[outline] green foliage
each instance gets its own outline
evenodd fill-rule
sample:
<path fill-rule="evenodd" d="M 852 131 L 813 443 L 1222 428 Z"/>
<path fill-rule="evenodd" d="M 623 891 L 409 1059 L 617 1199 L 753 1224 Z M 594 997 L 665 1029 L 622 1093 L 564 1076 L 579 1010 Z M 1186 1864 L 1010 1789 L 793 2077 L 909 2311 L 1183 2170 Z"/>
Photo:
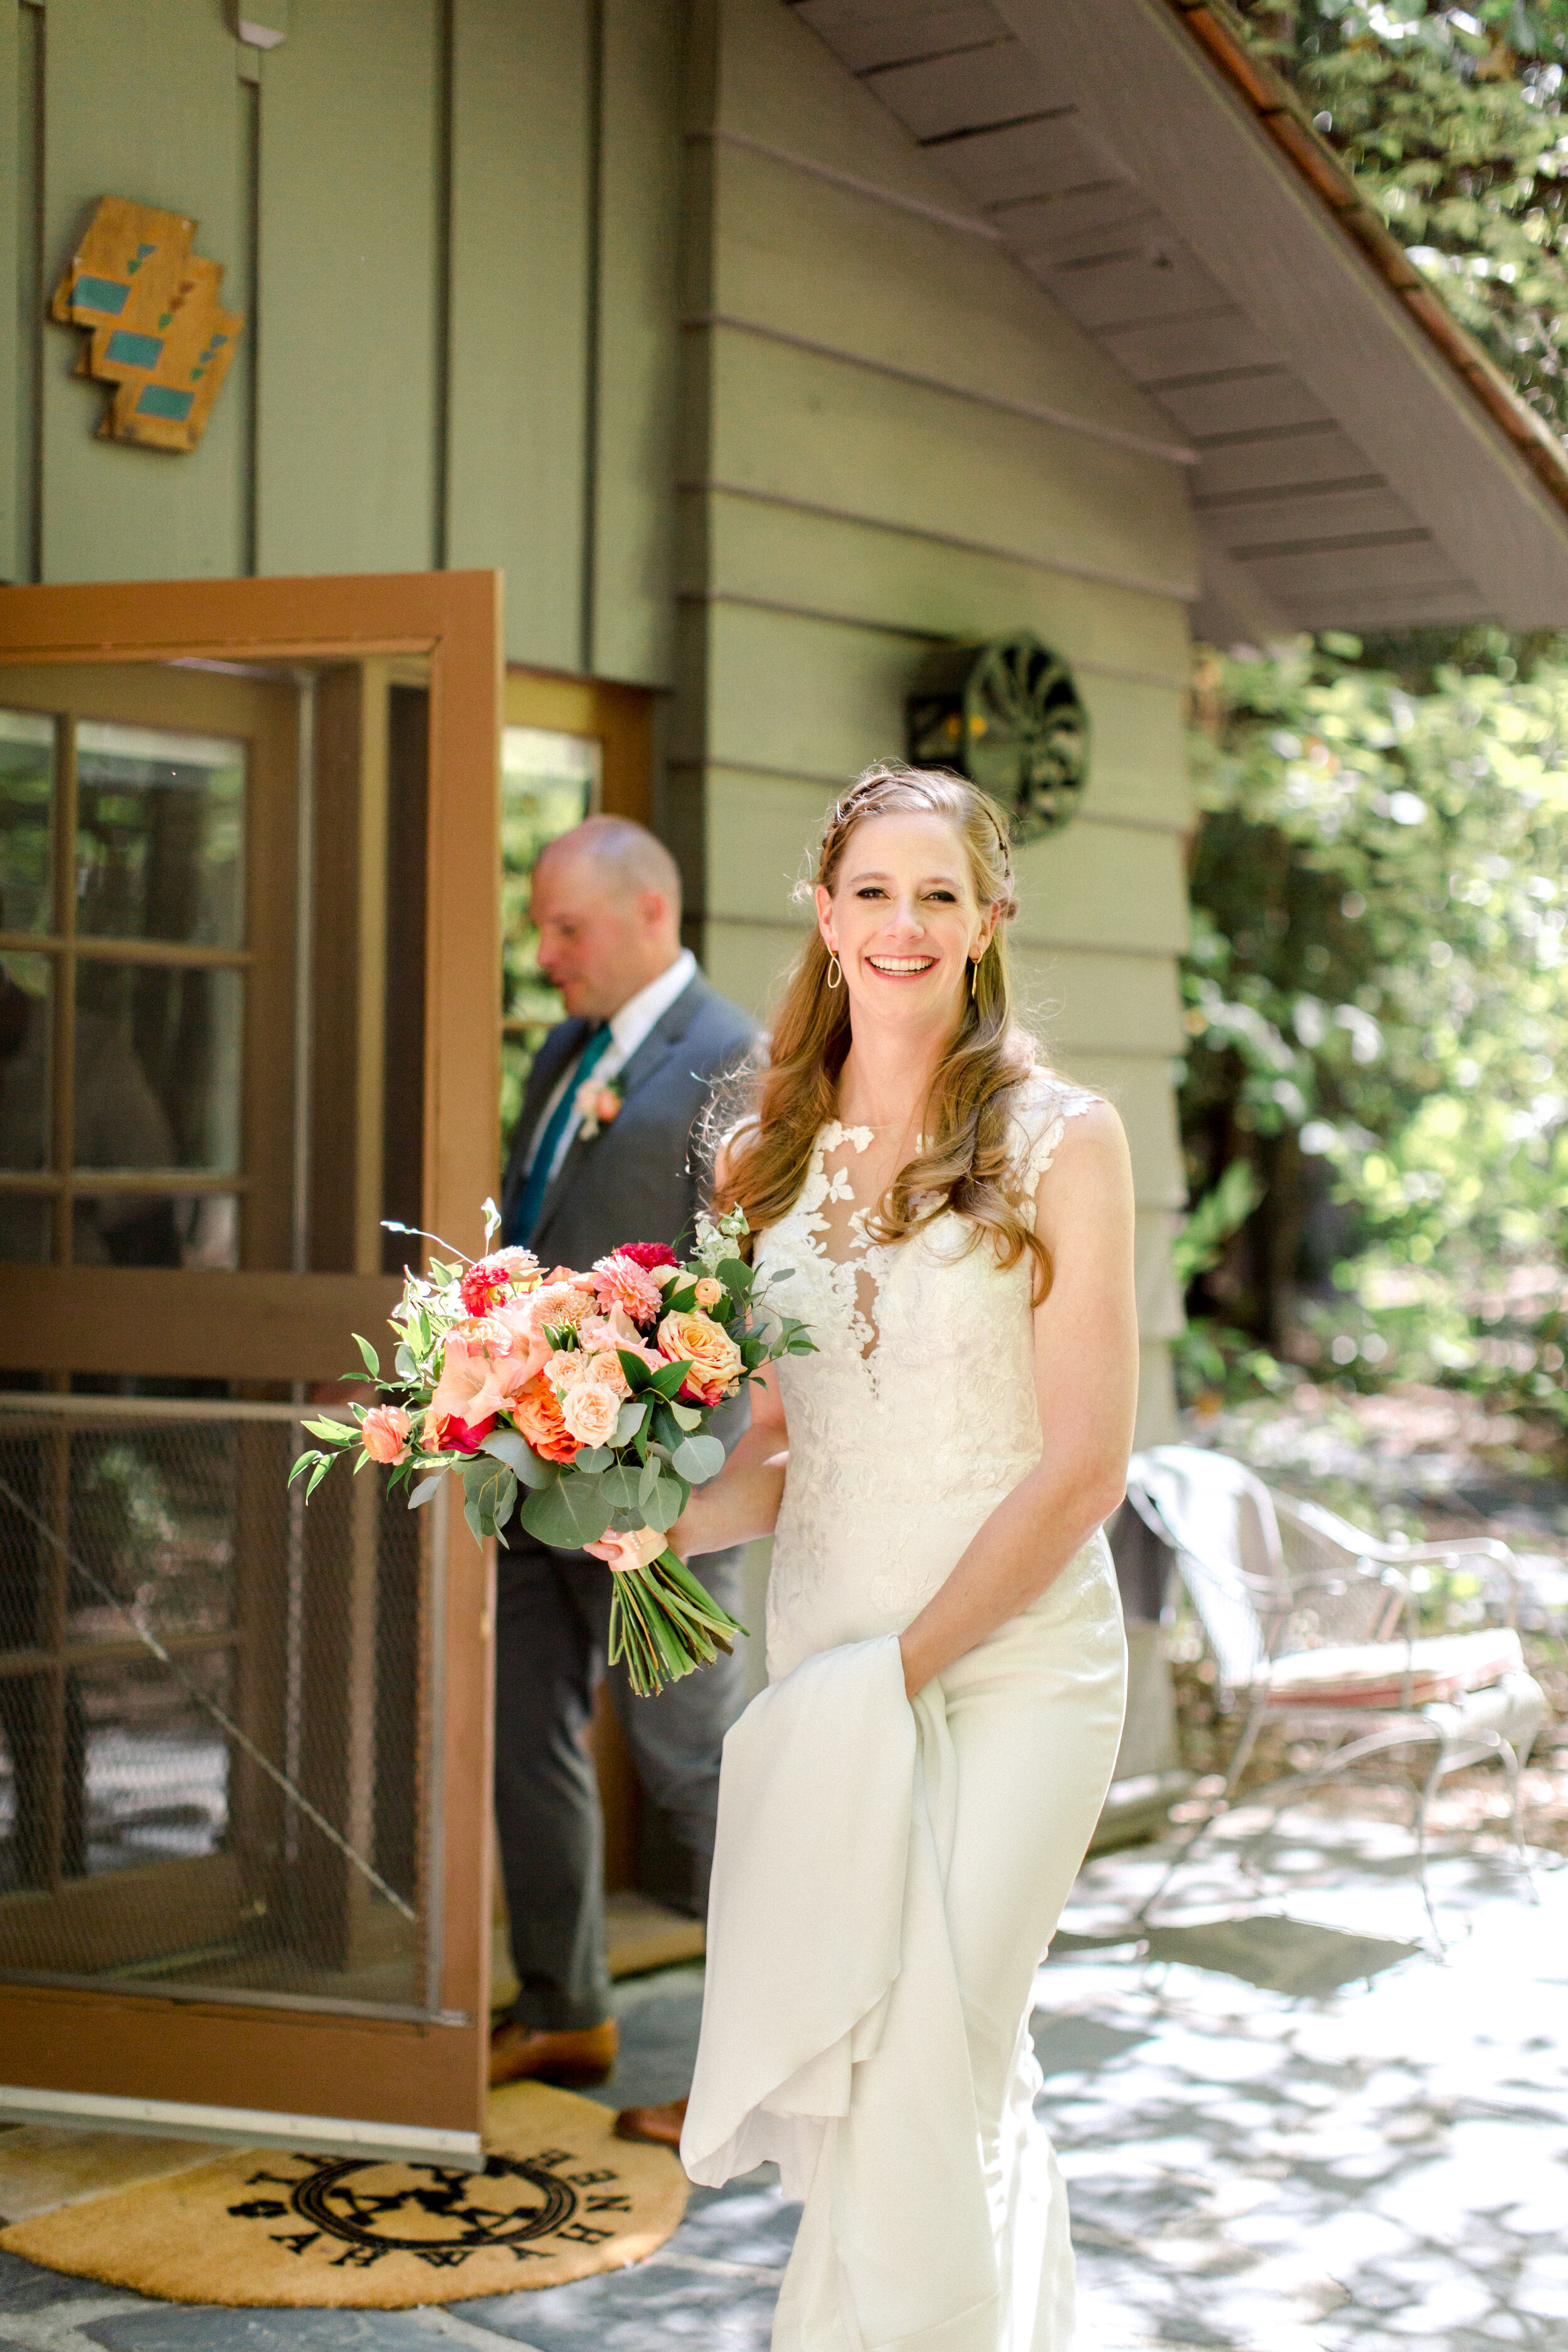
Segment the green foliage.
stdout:
<path fill-rule="evenodd" d="M 1318 124 L 1416 263 L 1525 398 L 1561 433 L 1568 434 L 1568 137 L 1563 111 L 1568 49 L 1568 0 L 1476 0 L 1469 10 L 1426 7 L 1415 0 L 1243 0 L 1237 15 L 1298 89 Z"/>
<path fill-rule="evenodd" d="M 1193 869 L 1194 933 L 1184 981 L 1191 1050 L 1182 1107 L 1194 1210 L 1184 1273 L 1197 1276 L 1195 1305 L 1220 1310 L 1238 1348 L 1488 1385 L 1546 1414 L 1561 1412 L 1563 1260 L 1568 1206 L 1568 668 L 1556 659 L 1525 664 L 1499 631 L 1476 631 L 1416 684 L 1362 662 L 1354 639 L 1304 640 L 1265 656 L 1205 656 L 1195 698 L 1194 763 L 1204 818 Z M 1193 1379 L 1220 1387 L 1202 1349 L 1227 1351 L 1213 1329 L 1188 1344 Z M 1228 1245 L 1245 1188 L 1263 1202 Z"/>

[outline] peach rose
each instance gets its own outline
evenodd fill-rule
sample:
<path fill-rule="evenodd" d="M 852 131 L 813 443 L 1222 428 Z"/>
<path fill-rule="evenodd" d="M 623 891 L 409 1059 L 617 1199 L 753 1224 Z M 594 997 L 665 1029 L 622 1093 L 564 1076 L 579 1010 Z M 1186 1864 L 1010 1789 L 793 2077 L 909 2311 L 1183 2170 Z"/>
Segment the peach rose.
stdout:
<path fill-rule="evenodd" d="M 690 1368 L 683 1381 L 680 1394 L 694 1402 L 712 1405 L 732 1391 L 743 1368 L 740 1349 L 724 1330 L 701 1311 L 696 1310 L 667 1314 L 658 1328 L 658 1344 L 664 1357 L 670 1361 L 689 1360 Z"/>
<path fill-rule="evenodd" d="M 364 1451 L 374 1461 L 392 1466 L 406 1458 L 412 1424 L 410 1414 L 401 1407 L 382 1405 L 372 1408 L 366 1413 L 360 1428 Z"/>
<path fill-rule="evenodd" d="M 561 1414 L 567 1433 L 584 1447 L 605 1446 L 613 1438 L 619 1412 L 619 1398 L 606 1383 L 585 1379 L 568 1389 L 561 1400 Z"/>
<path fill-rule="evenodd" d="M 570 1464 L 580 1448 L 564 1425 L 562 1409 L 549 1382 L 542 1377 L 535 1377 L 516 1399 L 511 1411 L 517 1428 L 530 1446 L 543 1459 Z"/>
<path fill-rule="evenodd" d="M 657 1318 L 663 1299 L 658 1282 L 650 1272 L 626 1255 L 615 1253 L 596 1262 L 594 1270 L 595 1286 L 601 1311 L 607 1314 L 618 1307 L 636 1324 L 646 1325 Z"/>
<path fill-rule="evenodd" d="M 581 1360 L 584 1366 L 584 1378 L 609 1388 L 619 1399 L 625 1399 L 628 1393 L 628 1382 L 618 1354 L 613 1347 L 583 1356 Z"/>
<path fill-rule="evenodd" d="M 700 1309 L 710 1309 L 719 1304 L 725 1295 L 724 1286 L 714 1276 L 707 1276 L 699 1279 L 695 1286 L 695 1298 L 697 1307 Z"/>
<path fill-rule="evenodd" d="M 579 1349 L 560 1349 L 550 1355 L 542 1368 L 542 1375 L 558 1395 L 566 1389 L 586 1377 L 586 1360 Z"/>

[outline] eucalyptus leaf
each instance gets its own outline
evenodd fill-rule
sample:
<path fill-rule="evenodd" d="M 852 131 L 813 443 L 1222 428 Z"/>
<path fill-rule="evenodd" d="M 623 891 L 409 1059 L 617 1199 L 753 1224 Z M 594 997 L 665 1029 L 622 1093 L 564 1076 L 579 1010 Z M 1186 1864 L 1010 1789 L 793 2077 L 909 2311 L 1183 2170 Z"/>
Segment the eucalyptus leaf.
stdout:
<path fill-rule="evenodd" d="M 719 1474 L 724 1466 L 725 1454 L 722 1443 L 712 1435 L 693 1435 L 686 1438 L 673 1454 L 672 1468 L 693 1486 L 706 1483 Z"/>
<path fill-rule="evenodd" d="M 634 1511 L 638 1507 L 641 1482 L 647 1472 L 635 1463 L 616 1464 L 599 1478 L 599 1492 L 614 1511 Z"/>
<path fill-rule="evenodd" d="M 524 1485 L 531 1488 L 539 1488 L 552 1483 L 558 1474 L 554 1465 L 543 1462 L 529 1446 L 520 1433 L 497 1428 L 482 1443 L 480 1450 L 505 1464 Z"/>
<path fill-rule="evenodd" d="M 434 1498 L 441 1485 L 441 1475 L 437 1475 L 422 1480 L 412 1490 L 408 1497 L 407 1507 L 411 1512 L 421 1507 Z"/>
<path fill-rule="evenodd" d="M 601 1479 L 577 1475 L 570 1472 L 546 1489 L 531 1493 L 521 1507 L 521 1524 L 538 1539 L 558 1549 L 576 1549 L 601 1538 L 609 1526 L 613 1508 L 603 1494 Z"/>
<path fill-rule="evenodd" d="M 641 1505 L 647 1524 L 661 1532 L 667 1531 L 679 1517 L 685 1507 L 689 1490 L 680 1479 L 662 1471 L 654 1483 L 653 1492 Z"/>
<path fill-rule="evenodd" d="M 574 1468 L 579 1472 L 591 1475 L 602 1474 L 613 1465 L 615 1456 L 610 1445 L 584 1448 L 574 1456 Z"/>
<path fill-rule="evenodd" d="M 731 1257 L 721 1261 L 717 1269 L 717 1277 L 733 1296 L 741 1299 L 750 1298 L 755 1279 L 754 1271 L 742 1261 Z"/>
<path fill-rule="evenodd" d="M 614 1440 L 615 1445 L 618 1448 L 631 1444 L 639 1433 L 646 1420 L 648 1409 L 645 1402 L 631 1400 L 622 1404 Z"/>
<path fill-rule="evenodd" d="M 685 1405 L 671 1400 L 668 1409 L 674 1421 L 682 1431 L 689 1432 L 700 1428 L 703 1417 L 700 1408 Z"/>

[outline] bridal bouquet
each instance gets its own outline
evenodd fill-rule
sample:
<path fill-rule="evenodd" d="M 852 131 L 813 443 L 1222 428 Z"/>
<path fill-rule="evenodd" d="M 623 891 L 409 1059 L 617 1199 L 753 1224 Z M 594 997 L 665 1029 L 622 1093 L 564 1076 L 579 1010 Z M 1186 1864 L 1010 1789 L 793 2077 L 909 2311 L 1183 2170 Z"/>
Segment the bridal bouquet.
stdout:
<path fill-rule="evenodd" d="M 467 1522 L 479 1540 L 494 1536 L 513 1516 L 542 1542 L 570 1550 L 647 1526 L 663 1533 L 682 1513 L 692 1487 L 717 1475 L 726 1456 L 709 1426 L 714 1410 L 772 1360 L 815 1347 L 802 1322 L 774 1313 L 737 1250 L 748 1229 L 743 1211 L 699 1219 L 695 1251 L 688 1263 L 662 1244 L 626 1244 L 583 1274 L 561 1265 L 545 1272 L 526 1248 L 489 1249 L 500 1220 L 492 1202 L 485 1202 L 487 1255 L 407 1275 L 402 1301 L 389 1319 L 397 1339 L 392 1379 L 384 1379 L 377 1350 L 355 1333 L 367 1370 L 354 1376 L 387 1401 L 349 1407 L 350 1422 L 323 1417 L 303 1424 L 319 1444 L 295 1461 L 289 1481 L 307 1472 L 306 1500 L 336 1458 L 353 1450 L 356 1473 L 371 1461 L 390 1467 L 392 1487 L 407 1485 L 409 1509 L 429 1502 L 447 1471 L 461 1475 Z M 634 1688 L 646 1695 L 712 1659 L 740 1628 L 669 1548 L 646 1565 L 615 1565 L 608 1655 L 625 1659 Z"/>

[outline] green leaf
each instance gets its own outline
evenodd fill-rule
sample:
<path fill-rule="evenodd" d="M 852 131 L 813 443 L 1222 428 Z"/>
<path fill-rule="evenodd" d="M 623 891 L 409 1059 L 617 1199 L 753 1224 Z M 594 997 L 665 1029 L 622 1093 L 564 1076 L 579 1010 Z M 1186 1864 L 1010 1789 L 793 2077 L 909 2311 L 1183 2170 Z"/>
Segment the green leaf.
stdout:
<path fill-rule="evenodd" d="M 438 1491 L 442 1482 L 441 1475 L 424 1479 L 414 1487 L 408 1497 L 407 1508 L 411 1511 L 418 1509 L 430 1501 Z"/>
<path fill-rule="evenodd" d="M 693 1486 L 707 1483 L 722 1470 L 726 1457 L 722 1442 L 710 1435 L 693 1435 L 686 1438 L 673 1454 L 672 1468 Z"/>
<path fill-rule="evenodd" d="M 662 1466 L 660 1457 L 650 1454 L 639 1475 L 637 1496 L 637 1507 L 646 1507 L 657 1486 Z"/>
<path fill-rule="evenodd" d="M 647 1472 L 631 1463 L 616 1464 L 602 1475 L 599 1481 L 600 1494 L 615 1511 L 635 1511 L 638 1508 L 642 1480 Z"/>
<path fill-rule="evenodd" d="M 612 1514 L 610 1503 L 603 1496 L 603 1480 L 571 1472 L 546 1489 L 531 1494 L 521 1508 L 521 1524 L 538 1539 L 558 1549 L 576 1549 L 599 1539 L 609 1527 Z"/>
<path fill-rule="evenodd" d="M 696 1306 L 696 1288 L 694 1283 L 689 1283 L 667 1294 L 664 1301 L 663 1313 L 691 1311 Z"/>
<path fill-rule="evenodd" d="M 665 1365 L 657 1372 L 649 1372 L 646 1385 L 666 1400 L 674 1399 L 691 1365 L 689 1360 Z"/>
<path fill-rule="evenodd" d="M 319 1460 L 308 1481 L 305 1490 L 305 1498 L 307 1505 L 311 1495 L 331 1465 L 331 1457 L 322 1456 Z"/>
<path fill-rule="evenodd" d="M 608 1444 L 597 1447 L 582 1449 L 574 1458 L 574 1468 L 578 1472 L 596 1475 L 602 1474 L 611 1466 L 615 1459 L 614 1452 Z"/>
<path fill-rule="evenodd" d="M 291 1486 L 295 1480 L 303 1471 L 330 1458 L 322 1455 L 313 1448 L 301 1453 L 295 1461 L 289 1474 L 287 1484 Z"/>
<path fill-rule="evenodd" d="M 755 1280 L 754 1271 L 739 1258 L 731 1257 L 721 1261 L 717 1269 L 717 1277 L 734 1297 L 742 1300 L 750 1299 Z"/>
<path fill-rule="evenodd" d="M 633 1398 L 639 1396 L 652 1385 L 655 1375 L 641 1357 L 626 1349 L 616 1350 Z"/>
<path fill-rule="evenodd" d="M 682 1514 L 689 1495 L 689 1487 L 683 1479 L 661 1469 L 651 1494 L 641 1505 L 647 1524 L 662 1532 L 668 1530 Z"/>
<path fill-rule="evenodd" d="M 622 1404 L 613 1443 L 618 1449 L 632 1443 L 643 1427 L 647 1416 L 648 1407 L 645 1402 L 631 1400 Z"/>
<path fill-rule="evenodd" d="M 356 1332 L 353 1336 L 360 1350 L 367 1370 L 378 1381 L 382 1376 L 379 1356 L 375 1350 L 364 1338 Z"/>
<path fill-rule="evenodd" d="M 400 1343 L 395 1351 L 395 1367 L 398 1379 L 405 1382 L 412 1382 L 416 1379 L 418 1370 L 416 1360 L 406 1343 Z"/>
<path fill-rule="evenodd" d="M 480 1451 L 505 1464 L 526 1486 L 537 1489 L 552 1483 L 559 1473 L 556 1465 L 542 1461 L 518 1433 L 498 1429 L 491 1432 L 481 1444 Z"/>
<path fill-rule="evenodd" d="M 672 1401 L 668 1408 L 670 1416 L 680 1430 L 689 1432 L 700 1428 L 703 1417 L 702 1409 Z"/>
<path fill-rule="evenodd" d="M 316 1421 L 306 1421 L 302 1425 L 312 1434 L 342 1444 L 356 1442 L 359 1433 L 355 1427 L 323 1418 Z"/>

